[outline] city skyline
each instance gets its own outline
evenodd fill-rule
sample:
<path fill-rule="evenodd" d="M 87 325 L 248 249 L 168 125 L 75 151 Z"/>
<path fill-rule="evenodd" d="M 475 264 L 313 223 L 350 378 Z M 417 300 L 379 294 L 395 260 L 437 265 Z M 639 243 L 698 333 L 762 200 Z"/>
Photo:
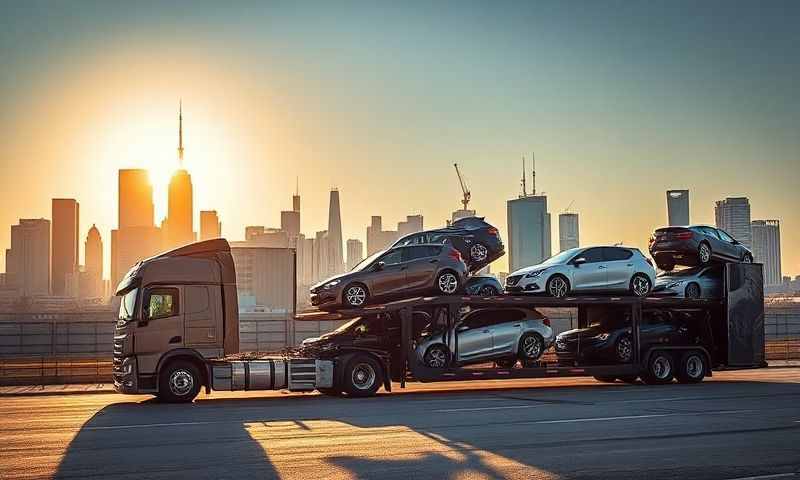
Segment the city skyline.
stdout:
<path fill-rule="evenodd" d="M 517 197 L 520 153 L 536 150 L 539 188 L 545 192 L 553 216 L 574 200 L 581 216 L 581 245 L 622 242 L 645 249 L 650 231 L 667 223 L 663 192 L 675 184 L 692 191 L 692 221 L 714 225 L 714 202 L 725 197 L 747 196 L 752 206 L 752 218 L 776 218 L 782 222 L 782 272 L 800 274 L 800 253 L 794 241 L 800 234 L 796 121 L 800 113 L 792 95 L 798 74 L 797 61 L 771 61 L 756 52 L 776 51 L 774 58 L 794 59 L 790 48 L 800 36 L 785 11 L 799 8 L 791 3 L 768 7 L 737 5 L 740 21 L 763 36 L 745 41 L 717 12 L 721 4 L 657 7 L 663 29 L 637 36 L 637 25 L 646 25 L 650 14 L 636 5 L 613 15 L 598 5 L 541 7 L 537 4 L 483 12 L 454 11 L 446 17 L 433 6 L 427 13 L 452 28 L 420 21 L 414 9 L 399 7 L 395 15 L 410 21 L 387 24 L 379 11 L 368 8 L 356 16 L 330 6 L 314 17 L 308 9 L 242 7 L 225 12 L 185 14 L 181 8 L 143 9 L 137 16 L 122 7 L 113 12 L 96 5 L 97 14 L 105 17 L 58 15 L 67 7 L 56 5 L 45 19 L 40 8 L 18 8 L 2 19 L 0 57 L 7 67 L 0 77 L 0 128 L 8 140 L 0 148 L 0 225 L 15 225 L 20 218 L 49 218 L 52 198 L 74 198 L 81 204 L 79 237 L 95 223 L 108 247 L 116 227 L 116 171 L 125 168 L 147 168 L 153 183 L 154 218 L 166 217 L 169 179 L 179 165 L 175 155 L 174 104 L 183 97 L 187 156 L 184 163 L 194 186 L 193 225 L 199 225 L 199 210 L 218 210 L 224 236 L 237 241 L 247 224 L 277 225 L 300 178 L 305 208 L 302 229 L 308 236 L 327 228 L 329 187 L 336 185 L 341 192 L 342 238 L 362 239 L 373 214 L 390 226 L 412 212 L 424 215 L 430 228 L 442 226 L 460 206 L 461 192 L 451 164 L 458 162 L 472 189 L 471 207 L 498 227 L 507 242 L 506 200 Z M 226 48 L 218 51 L 216 34 L 196 27 L 211 18 L 222 27 L 235 25 L 239 34 L 226 37 Z M 577 34 L 572 27 L 576 17 L 593 19 Z M 9 228 L 0 228 L 0 249 L 10 245 Z M 394 51 L 391 62 L 375 54 L 390 45 Z M 493 271 L 507 270 L 508 255 L 493 264 Z M 118 47 L 109 49 L 108 32 L 118 35 Z M 553 226 L 551 244 L 557 245 L 557 229 Z M 607 171 L 607 181 L 591 182 Z M 685 18 L 707 19 L 703 25 Z"/>

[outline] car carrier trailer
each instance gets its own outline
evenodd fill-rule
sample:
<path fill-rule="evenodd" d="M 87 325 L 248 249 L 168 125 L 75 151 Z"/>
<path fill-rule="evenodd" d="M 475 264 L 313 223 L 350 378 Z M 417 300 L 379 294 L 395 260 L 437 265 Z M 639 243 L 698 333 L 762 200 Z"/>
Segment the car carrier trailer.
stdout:
<path fill-rule="evenodd" d="M 406 299 L 355 310 L 297 315 L 296 321 L 307 319 L 350 319 L 373 315 L 400 325 L 396 348 L 378 348 L 358 342 L 333 348 L 299 348 L 278 354 L 239 352 L 238 310 L 234 266 L 227 241 L 219 239 L 192 244 L 140 262 L 130 270 L 118 287 L 117 296 L 121 296 L 120 317 L 115 330 L 113 356 L 114 387 L 121 393 L 151 393 L 168 402 L 191 402 L 202 388 L 221 391 L 258 390 L 318 391 L 335 395 L 370 396 L 382 386 L 391 392 L 391 380 L 398 380 L 402 388 L 409 379 L 424 382 L 570 376 L 631 379 L 647 375 L 648 364 L 656 354 L 675 355 L 693 351 L 703 359 L 703 375 L 711 375 L 712 368 L 764 366 L 763 303 L 763 284 L 760 264 L 728 264 L 725 269 L 725 295 L 721 300 L 621 297 L 573 297 L 561 299 L 527 296 L 447 296 Z M 463 308 L 570 308 L 578 310 L 578 324 L 585 323 L 591 309 L 614 308 L 628 310 L 634 350 L 631 362 L 605 365 L 575 363 L 567 365 L 543 361 L 518 368 L 497 368 L 492 366 L 429 368 L 422 364 L 415 353 L 415 311 L 443 312 L 449 327 L 458 321 Z M 639 331 L 642 311 L 649 308 L 680 309 L 701 312 L 702 342 L 689 346 L 664 345 L 646 350 L 640 347 Z"/>

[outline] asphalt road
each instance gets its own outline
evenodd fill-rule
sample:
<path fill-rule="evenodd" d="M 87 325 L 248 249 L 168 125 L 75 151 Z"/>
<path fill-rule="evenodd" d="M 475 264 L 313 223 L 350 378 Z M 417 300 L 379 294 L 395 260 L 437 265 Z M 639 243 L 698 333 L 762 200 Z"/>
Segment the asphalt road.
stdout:
<path fill-rule="evenodd" d="M 605 385 L 586 379 L 429 384 L 369 399 L 332 398 L 315 394 L 247 393 L 216 393 L 188 405 L 161 405 L 146 397 L 106 394 L 0 397 L 0 478 L 56 477 L 71 478 L 338 478 L 411 479 L 526 478 L 699 478 L 730 479 L 747 477 L 800 478 L 800 369 L 792 367 L 717 373 L 701 385 Z"/>

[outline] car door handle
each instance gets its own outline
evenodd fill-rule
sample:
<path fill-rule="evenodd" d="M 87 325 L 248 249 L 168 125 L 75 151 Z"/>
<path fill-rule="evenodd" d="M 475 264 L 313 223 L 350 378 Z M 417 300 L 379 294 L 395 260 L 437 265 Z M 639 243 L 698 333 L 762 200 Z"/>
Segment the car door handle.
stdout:
<path fill-rule="evenodd" d="M 511 326 L 515 327 L 519 327 L 522 325 L 520 324 L 515 324 Z"/>
<path fill-rule="evenodd" d="M 601 265 L 597 267 L 599 268 L 597 269 L 605 269 L 608 267 Z"/>
<path fill-rule="evenodd" d="M 628 266 L 626 267 L 631 267 L 634 265 L 630 263 L 626 265 Z"/>
<path fill-rule="evenodd" d="M 489 333 L 492 331 L 488 330 L 483 330 L 482 333 Z"/>

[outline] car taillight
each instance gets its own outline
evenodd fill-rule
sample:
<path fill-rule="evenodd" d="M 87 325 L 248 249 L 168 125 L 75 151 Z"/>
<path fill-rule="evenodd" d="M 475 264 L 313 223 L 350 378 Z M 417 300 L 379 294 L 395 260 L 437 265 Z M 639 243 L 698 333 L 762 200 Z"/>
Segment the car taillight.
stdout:
<path fill-rule="evenodd" d="M 672 235 L 672 238 L 678 240 L 687 240 L 692 238 L 693 234 L 691 231 L 681 231 L 683 232 L 679 232 Z"/>
<path fill-rule="evenodd" d="M 450 250 L 447 255 L 457 261 L 462 261 L 463 263 L 463 258 L 461 254 L 458 250 L 454 249 L 450 249 Z"/>
<path fill-rule="evenodd" d="M 487 232 L 490 236 L 491 235 L 497 236 L 498 234 L 499 233 L 497 228 L 493 227 L 489 227 L 487 230 Z"/>
<path fill-rule="evenodd" d="M 655 237 L 653 236 L 652 235 L 649 239 L 649 246 L 652 246 L 655 242 Z"/>
<path fill-rule="evenodd" d="M 550 319 L 546 317 L 545 317 L 542 319 L 542 323 L 547 326 L 550 327 L 551 325 Z"/>

